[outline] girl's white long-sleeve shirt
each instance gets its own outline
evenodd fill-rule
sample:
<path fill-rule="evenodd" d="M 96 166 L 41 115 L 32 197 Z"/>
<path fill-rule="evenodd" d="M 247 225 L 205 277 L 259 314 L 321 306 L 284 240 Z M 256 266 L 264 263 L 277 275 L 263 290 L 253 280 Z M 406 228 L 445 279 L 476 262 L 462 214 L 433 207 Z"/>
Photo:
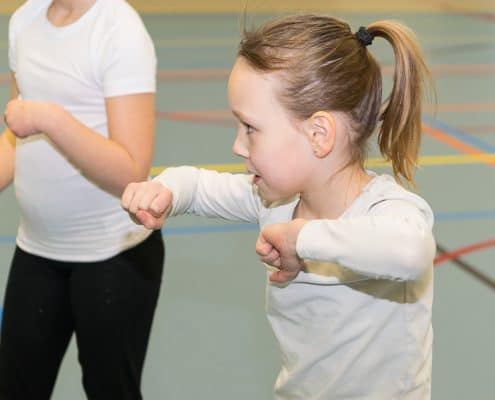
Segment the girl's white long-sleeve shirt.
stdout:
<path fill-rule="evenodd" d="M 433 212 L 423 199 L 401 187 L 389 175 L 373 175 L 373 179 L 339 219 L 331 220 L 310 220 L 301 230 L 296 243 L 298 255 L 307 261 L 309 272 L 318 269 L 322 273 L 300 272 L 296 279 L 285 285 L 267 284 L 267 316 L 281 348 L 282 366 L 275 385 L 275 398 L 309 400 L 333 399 L 388 400 L 395 399 L 422 400 L 430 398 L 431 386 L 432 336 L 431 318 L 433 290 L 433 261 L 435 245 L 432 233 Z M 173 191 L 172 215 L 193 214 L 239 221 L 258 222 L 261 228 L 268 224 L 291 221 L 298 198 L 277 206 L 266 207 L 253 188 L 251 176 L 220 173 L 188 167 L 169 168 L 156 178 Z"/>

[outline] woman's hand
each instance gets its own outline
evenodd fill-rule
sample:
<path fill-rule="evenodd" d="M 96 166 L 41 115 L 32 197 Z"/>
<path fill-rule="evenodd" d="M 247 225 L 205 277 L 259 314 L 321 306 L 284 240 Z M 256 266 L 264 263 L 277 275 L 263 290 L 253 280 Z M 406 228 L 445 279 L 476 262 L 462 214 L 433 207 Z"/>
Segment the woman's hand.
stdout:
<path fill-rule="evenodd" d="M 267 225 L 260 231 L 256 245 L 256 251 L 260 257 L 261 261 L 277 268 L 279 270 L 270 274 L 270 281 L 279 283 L 283 283 L 294 279 L 300 271 L 305 269 L 304 261 L 297 255 L 296 246 L 298 234 L 307 221 L 303 219 L 296 219 L 287 223 L 283 223 Z"/>
<path fill-rule="evenodd" d="M 41 132 L 42 130 L 41 123 L 49 111 L 51 104 L 42 102 L 13 99 L 7 103 L 4 113 L 4 120 L 9 129 L 19 138 L 24 138 Z"/>

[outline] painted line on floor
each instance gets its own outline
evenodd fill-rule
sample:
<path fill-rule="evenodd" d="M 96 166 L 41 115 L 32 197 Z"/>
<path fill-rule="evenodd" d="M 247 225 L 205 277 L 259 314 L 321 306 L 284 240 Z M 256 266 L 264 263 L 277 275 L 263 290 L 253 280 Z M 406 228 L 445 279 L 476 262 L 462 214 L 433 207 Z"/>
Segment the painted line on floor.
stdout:
<path fill-rule="evenodd" d="M 427 105 L 424 107 L 424 111 L 431 114 L 438 113 L 461 113 L 484 112 L 495 112 L 495 103 L 485 103 L 445 103 L 434 105 Z"/>
<path fill-rule="evenodd" d="M 485 154 L 492 152 L 493 146 L 469 135 L 465 135 L 462 139 L 457 135 L 452 132 L 448 132 L 444 129 L 439 129 L 429 125 L 425 124 L 423 126 L 423 132 L 434 139 L 462 153 L 466 156 L 478 157 L 485 164 L 495 166 L 495 162 L 489 157 L 484 158 Z M 476 142 L 477 146 L 472 146 L 472 143 Z M 484 151 L 480 150 L 480 146 Z"/>
<path fill-rule="evenodd" d="M 234 127 L 237 123 L 230 110 L 225 109 L 223 110 L 208 110 L 186 111 L 156 111 L 155 115 L 158 120 L 162 120 L 178 122 L 187 122 L 201 124 L 203 123 L 229 127 Z M 495 111 L 495 103 L 481 103 L 470 105 L 458 104 L 446 104 L 435 106 L 431 105 L 426 107 L 425 111 L 433 114 L 437 112 L 441 112 L 445 113 L 450 112 L 482 112 Z M 492 126 L 485 126 L 484 129 L 494 128 Z M 428 119 L 428 114 L 423 117 Z M 464 135 L 468 135 L 466 132 Z"/>
<path fill-rule="evenodd" d="M 435 259 L 434 264 L 436 268 L 442 263 L 449 261 L 462 270 L 469 274 L 483 284 L 495 291 L 495 281 L 490 277 L 460 258 L 460 256 L 490 248 L 495 246 L 495 240 L 489 240 L 491 241 L 482 242 L 461 248 L 453 251 L 449 251 L 444 247 L 440 245 L 437 245 L 437 252 L 440 253 Z"/>
<path fill-rule="evenodd" d="M 482 210 L 478 211 L 474 211 L 446 212 L 441 212 L 435 213 L 435 221 L 440 222 L 447 222 L 467 220 L 490 219 L 495 219 L 495 210 Z"/>
<path fill-rule="evenodd" d="M 495 240 L 489 240 L 475 243 L 452 250 L 446 250 L 442 248 L 441 251 L 442 254 L 440 254 L 435 258 L 434 263 L 438 265 L 451 260 L 457 259 L 461 256 L 480 251 L 486 249 L 495 247 Z"/>
<path fill-rule="evenodd" d="M 212 80 L 217 79 L 226 80 L 230 73 L 230 68 L 199 68 L 195 69 L 161 69 L 157 71 L 157 79 L 161 82 L 175 81 L 208 80 Z M 434 64 L 429 66 L 431 73 L 436 76 L 446 76 L 469 75 L 479 76 L 484 75 L 495 75 L 495 64 L 491 63 L 484 64 Z M 382 69 L 384 76 L 389 76 L 393 74 L 393 65 L 383 65 Z M 0 84 L 7 84 L 10 79 L 10 73 L 0 73 Z"/>
<path fill-rule="evenodd" d="M 441 121 L 425 118 L 429 124 L 423 124 L 423 131 L 439 141 L 463 153 L 471 155 L 476 155 L 482 153 L 482 151 L 491 152 L 495 151 L 495 146 L 481 140 L 449 126 Z M 495 246 L 495 239 L 476 243 L 453 250 L 448 250 L 442 246 L 437 244 L 437 252 L 441 253 L 435 258 L 434 262 L 435 266 L 439 265 L 444 262 L 450 261 L 459 268 L 468 273 L 481 283 L 495 290 L 495 282 L 494 280 L 460 258 L 461 256 L 491 248 Z M 485 163 L 495 167 L 495 162 L 491 160 Z M 486 218 L 488 215 L 479 212 L 478 217 Z"/>
<path fill-rule="evenodd" d="M 468 17 L 475 19 L 480 20 L 491 22 L 495 22 L 495 13 L 494 11 L 495 7 L 489 11 L 483 12 L 477 11 L 476 8 L 470 8 L 460 7 L 451 3 L 447 1 L 438 1 L 437 3 L 439 7 L 442 11 L 445 11 L 455 15 L 458 15 Z"/>
<path fill-rule="evenodd" d="M 495 153 L 484 153 L 480 152 L 475 154 L 438 155 L 420 156 L 418 160 L 419 167 L 456 165 L 479 164 L 495 164 Z M 245 173 L 246 169 L 244 163 L 220 163 L 218 164 L 204 164 L 196 165 L 196 167 L 222 172 L 237 173 Z M 365 163 L 365 168 L 389 168 L 391 167 L 390 163 L 381 158 L 370 158 Z M 161 173 L 168 167 L 174 167 L 172 166 L 158 165 L 151 168 L 150 175 L 154 177 Z"/>
<path fill-rule="evenodd" d="M 445 134 L 462 142 L 466 144 L 465 150 L 469 152 L 468 154 L 473 154 L 473 149 L 477 153 L 481 151 L 487 153 L 491 153 L 495 152 L 495 146 L 477 137 L 463 132 L 441 121 L 426 116 L 422 119 L 428 123 L 429 127 L 434 129 L 441 130 Z"/>
<path fill-rule="evenodd" d="M 488 134 L 495 133 L 495 125 L 462 125 L 455 128 L 457 129 L 464 132 L 471 134 Z"/>
<path fill-rule="evenodd" d="M 220 224 L 197 225 L 174 227 L 165 226 L 162 230 L 163 234 L 169 236 L 192 234 L 215 233 L 224 233 L 244 231 L 252 231 L 258 229 L 258 225 L 254 223 L 222 223 Z M 482 210 L 476 211 L 441 212 L 435 213 L 435 221 L 439 222 L 466 221 L 480 219 L 495 219 L 495 210 Z M 0 244 L 11 244 L 15 243 L 15 236 L 9 235 L 0 235 Z"/>

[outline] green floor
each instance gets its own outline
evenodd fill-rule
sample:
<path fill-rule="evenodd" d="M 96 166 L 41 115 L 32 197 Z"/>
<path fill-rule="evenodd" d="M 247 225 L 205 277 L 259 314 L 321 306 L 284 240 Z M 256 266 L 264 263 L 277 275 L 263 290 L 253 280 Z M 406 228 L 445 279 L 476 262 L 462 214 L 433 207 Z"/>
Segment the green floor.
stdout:
<path fill-rule="evenodd" d="M 256 231 L 253 227 L 191 217 L 172 219 L 164 231 L 167 249 L 166 270 L 143 379 L 144 399 L 265 400 L 272 398 L 272 387 L 279 363 L 277 346 L 264 316 L 264 296 L 265 274 L 254 253 Z M 495 18 L 427 13 L 382 15 L 342 14 L 355 27 L 379 19 L 391 17 L 405 21 L 416 30 L 422 42 L 435 75 L 440 109 L 433 124 L 445 134 L 484 153 L 495 153 Z M 495 400 L 495 313 L 494 309 L 495 293 L 489 286 L 458 268 L 455 263 L 447 262 L 435 269 L 433 400 Z M 220 72 L 231 67 L 239 35 L 238 16 L 180 16 L 145 16 L 145 21 L 156 44 L 160 71 L 197 70 L 195 79 L 162 78 L 159 83 L 158 112 L 198 112 L 227 110 L 226 77 Z M 439 244 L 448 249 L 454 249 L 495 238 L 495 166 L 481 163 L 441 162 L 443 155 L 464 156 L 461 152 L 430 136 L 424 135 L 422 154 L 439 161 L 422 166 L 418 175 L 418 191 L 431 203 L 436 215 L 435 235 Z M 240 162 L 230 152 L 235 132 L 222 121 L 207 121 L 199 114 L 185 121 L 164 118 L 159 120 L 154 165 L 199 164 L 219 164 Z M 12 188 L 0 194 L 0 299 L 3 293 L 17 225 L 17 210 Z M 75 348 L 72 344 L 62 367 L 54 396 L 55 400 L 84 400 Z M 494 280 L 493 247 L 464 256 L 463 260 Z M 7 19 L 0 16 L 0 74 L 7 74 Z M 392 56 L 386 46 L 377 44 L 372 50 L 384 64 L 391 64 Z M 0 78 L 0 104 L 5 104 L 8 89 Z M 204 69 L 219 70 L 220 78 L 206 78 Z"/>

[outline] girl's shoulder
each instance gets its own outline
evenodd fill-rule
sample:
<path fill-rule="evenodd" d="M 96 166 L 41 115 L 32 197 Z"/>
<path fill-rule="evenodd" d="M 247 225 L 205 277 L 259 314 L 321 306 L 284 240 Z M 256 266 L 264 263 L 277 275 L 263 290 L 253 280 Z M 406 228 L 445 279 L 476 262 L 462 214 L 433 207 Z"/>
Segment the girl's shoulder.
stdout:
<path fill-rule="evenodd" d="M 370 197 L 375 196 L 383 197 L 386 196 L 392 196 L 401 195 L 408 196 L 409 194 L 413 195 L 414 193 L 408 190 L 397 182 L 391 175 L 387 174 L 378 174 L 367 170 L 372 179 L 364 189 L 362 193 L 367 193 Z"/>
<path fill-rule="evenodd" d="M 427 220 L 433 221 L 433 212 L 425 199 L 418 194 L 407 189 L 402 186 L 391 176 L 387 174 L 377 174 L 370 172 L 372 179 L 363 191 L 357 202 L 364 213 L 368 214 L 379 205 L 385 205 L 391 209 L 396 205 L 400 207 L 407 204 L 419 210 L 425 216 Z"/>
<path fill-rule="evenodd" d="M 382 199 L 392 198 L 403 198 L 408 199 L 408 198 L 416 200 L 425 201 L 424 199 L 417 194 L 407 189 L 396 181 L 390 174 L 377 174 L 371 172 L 370 175 L 372 178 L 368 185 L 363 189 L 363 194 L 366 194 L 371 200 L 375 197 Z"/>

